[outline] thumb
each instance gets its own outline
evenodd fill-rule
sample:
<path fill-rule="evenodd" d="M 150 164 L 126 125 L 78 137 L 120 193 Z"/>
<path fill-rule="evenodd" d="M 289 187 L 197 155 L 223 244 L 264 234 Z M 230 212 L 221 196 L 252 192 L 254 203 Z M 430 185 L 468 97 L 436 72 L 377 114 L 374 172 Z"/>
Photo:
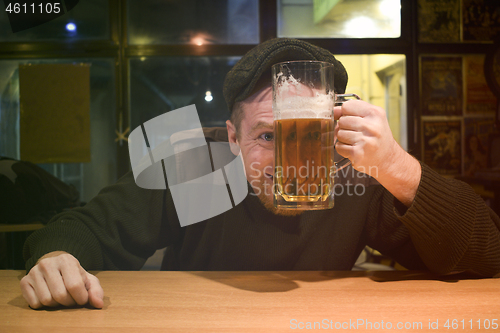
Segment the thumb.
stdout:
<path fill-rule="evenodd" d="M 87 274 L 86 288 L 88 292 L 88 298 L 89 304 L 93 307 L 98 309 L 102 308 L 104 304 L 103 300 L 104 294 L 103 290 L 97 277 L 89 273 L 85 273 Z"/>

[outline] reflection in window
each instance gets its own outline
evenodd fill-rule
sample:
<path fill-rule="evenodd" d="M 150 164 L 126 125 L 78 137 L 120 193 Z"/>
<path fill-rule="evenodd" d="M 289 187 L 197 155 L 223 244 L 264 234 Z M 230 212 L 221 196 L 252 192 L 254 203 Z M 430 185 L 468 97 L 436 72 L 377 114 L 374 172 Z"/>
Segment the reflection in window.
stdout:
<path fill-rule="evenodd" d="M 258 0 L 173 0 L 167 1 L 145 0 L 128 0 L 128 18 L 129 40 L 130 45 L 163 44 L 193 44 L 197 45 L 210 44 L 257 44 L 259 40 Z"/>
<path fill-rule="evenodd" d="M 116 154 L 115 131 L 116 126 L 115 113 L 115 93 L 114 64 L 113 60 L 99 59 L 88 59 L 55 60 L 51 59 L 41 60 L 8 60 L 0 61 L 0 155 L 20 160 L 19 149 L 20 145 L 19 128 L 19 79 L 18 68 L 19 64 L 36 63 L 70 63 L 74 62 L 91 63 L 90 70 L 90 96 L 91 163 L 40 164 L 41 167 L 67 183 L 72 184 L 79 190 L 81 201 L 87 201 L 96 195 L 101 188 L 116 181 Z"/>
<path fill-rule="evenodd" d="M 220 126 L 225 126 L 225 122 L 230 116 L 222 92 L 223 82 L 226 74 L 234 65 L 240 57 L 173 57 L 161 58 L 155 57 L 153 58 L 140 58 L 130 60 L 131 125 L 131 129 L 135 129 L 143 123 L 163 113 L 189 105 L 195 104 L 203 127 Z"/>
<path fill-rule="evenodd" d="M 278 37 L 304 38 L 399 38 L 401 30 L 400 0 L 278 0 Z"/>
<path fill-rule="evenodd" d="M 108 1 L 96 0 L 87 0 L 83 1 L 79 1 L 75 7 L 63 15 L 51 21 L 29 29 L 13 33 L 6 13 L 0 14 L 0 42 L 43 41 L 63 41 L 108 39 L 110 34 L 109 29 L 109 10 Z"/>

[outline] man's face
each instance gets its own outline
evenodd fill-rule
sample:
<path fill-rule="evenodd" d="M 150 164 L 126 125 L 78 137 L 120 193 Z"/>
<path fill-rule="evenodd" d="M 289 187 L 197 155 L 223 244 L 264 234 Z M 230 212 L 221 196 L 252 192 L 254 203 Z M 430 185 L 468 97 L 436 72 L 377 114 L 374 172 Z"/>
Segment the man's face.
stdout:
<path fill-rule="evenodd" d="M 239 146 L 243 159 L 247 179 L 256 194 L 267 209 L 276 214 L 283 215 L 298 215 L 302 211 L 286 210 L 279 210 L 274 207 L 273 198 L 274 148 L 272 103 L 272 89 L 269 84 L 242 102 L 243 116 L 239 131 L 239 139 L 236 133 L 236 128 L 229 120 L 226 122 L 228 130 L 229 142 Z"/>

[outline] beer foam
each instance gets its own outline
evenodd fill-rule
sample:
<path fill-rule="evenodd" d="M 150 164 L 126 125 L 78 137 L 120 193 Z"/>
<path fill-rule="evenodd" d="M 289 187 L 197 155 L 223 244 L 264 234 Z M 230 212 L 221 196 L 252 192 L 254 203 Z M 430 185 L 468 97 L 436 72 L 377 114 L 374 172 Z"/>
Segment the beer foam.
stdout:
<path fill-rule="evenodd" d="M 332 110 L 322 110 L 300 109 L 296 109 L 294 110 L 277 110 L 274 115 L 274 119 L 278 120 L 281 119 L 285 119 L 306 118 L 332 118 Z"/>
<path fill-rule="evenodd" d="M 287 78 L 280 72 L 276 78 L 273 105 L 274 119 L 307 118 L 325 118 L 332 117 L 334 102 L 334 95 L 332 91 L 330 94 L 321 93 L 312 86 L 308 86 L 300 82 L 291 75 Z"/>

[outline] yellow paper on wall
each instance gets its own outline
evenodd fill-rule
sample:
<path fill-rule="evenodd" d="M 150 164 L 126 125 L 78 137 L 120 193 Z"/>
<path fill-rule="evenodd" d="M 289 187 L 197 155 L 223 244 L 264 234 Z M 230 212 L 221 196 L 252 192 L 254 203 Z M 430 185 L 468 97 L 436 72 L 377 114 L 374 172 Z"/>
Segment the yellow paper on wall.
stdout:
<path fill-rule="evenodd" d="M 20 100 L 20 159 L 36 163 L 75 163 L 90 162 L 91 158 L 90 151 L 90 64 L 77 63 L 75 64 L 36 64 L 20 65 L 19 70 Z"/>

